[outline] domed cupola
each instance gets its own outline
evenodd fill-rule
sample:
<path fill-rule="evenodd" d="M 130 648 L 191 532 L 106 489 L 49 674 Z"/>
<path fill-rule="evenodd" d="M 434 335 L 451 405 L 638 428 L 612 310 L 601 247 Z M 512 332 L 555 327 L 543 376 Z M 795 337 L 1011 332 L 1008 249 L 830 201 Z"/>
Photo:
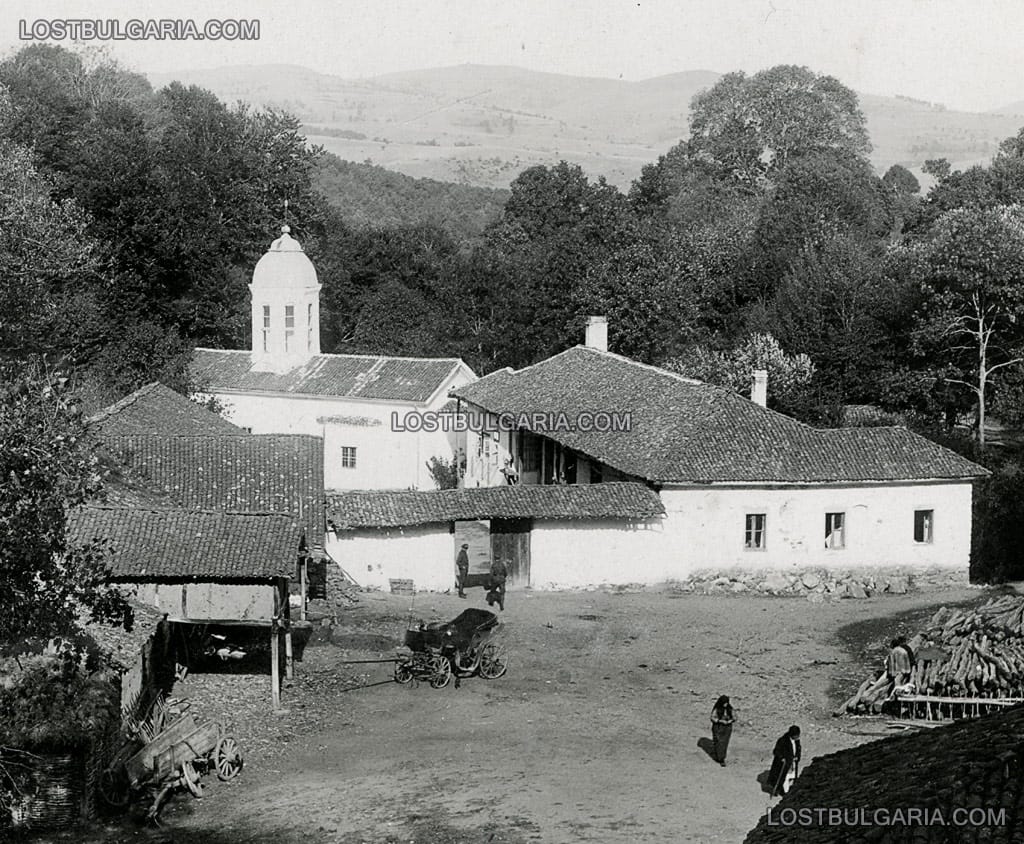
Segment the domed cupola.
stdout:
<path fill-rule="evenodd" d="M 255 267 L 250 288 L 252 299 L 252 348 L 253 370 L 284 372 L 306 363 L 312 355 L 320 354 L 319 329 L 319 292 L 321 288 L 315 268 L 296 239 L 291 237 L 289 226 L 283 225 L 281 236 L 274 241 Z"/>

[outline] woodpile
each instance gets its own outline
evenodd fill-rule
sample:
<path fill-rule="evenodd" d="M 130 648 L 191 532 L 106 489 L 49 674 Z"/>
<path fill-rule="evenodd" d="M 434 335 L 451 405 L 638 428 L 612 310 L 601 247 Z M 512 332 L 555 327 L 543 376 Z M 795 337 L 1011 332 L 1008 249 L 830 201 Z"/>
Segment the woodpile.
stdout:
<path fill-rule="evenodd" d="M 908 685 L 900 692 L 937 697 L 985 699 L 1024 698 L 1024 597 L 1008 595 L 993 599 L 974 609 L 953 609 L 943 606 L 930 619 L 925 629 L 908 641 L 917 658 Z M 883 704 L 893 696 L 894 686 L 884 670 L 880 674 L 867 679 L 853 696 L 833 714 L 881 712 Z"/>

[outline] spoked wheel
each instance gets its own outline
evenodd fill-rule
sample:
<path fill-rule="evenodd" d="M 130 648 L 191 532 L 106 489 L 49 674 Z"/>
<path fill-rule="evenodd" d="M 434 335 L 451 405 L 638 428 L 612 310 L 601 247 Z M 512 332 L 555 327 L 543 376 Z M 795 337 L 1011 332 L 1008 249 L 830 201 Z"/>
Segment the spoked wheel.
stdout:
<path fill-rule="evenodd" d="M 194 765 L 191 761 L 185 761 L 181 767 L 181 780 L 191 794 L 197 798 L 203 797 L 203 786 L 200 781 L 200 777 Z"/>
<path fill-rule="evenodd" d="M 486 679 L 496 679 L 504 675 L 507 670 L 507 657 L 504 649 L 493 643 L 489 643 L 483 647 L 480 658 L 479 674 Z"/>
<path fill-rule="evenodd" d="M 437 689 L 445 687 L 450 681 L 452 674 L 450 662 L 447 657 L 438 655 L 432 658 L 431 663 L 432 674 L 430 680 L 430 687 Z"/>
<path fill-rule="evenodd" d="M 217 773 L 218 778 L 224 781 L 228 781 L 236 777 L 242 769 L 243 761 L 238 744 L 232 737 L 226 736 L 219 740 L 214 752 L 213 760 Z"/>
<path fill-rule="evenodd" d="M 99 785 L 101 796 L 108 805 L 114 808 L 123 808 L 128 805 L 130 796 L 130 787 L 126 772 L 122 766 L 105 769 L 101 775 Z"/>
<path fill-rule="evenodd" d="M 408 684 L 413 679 L 414 675 L 412 668 L 411 663 L 407 661 L 400 661 L 395 663 L 394 674 L 395 681 L 401 684 Z"/>

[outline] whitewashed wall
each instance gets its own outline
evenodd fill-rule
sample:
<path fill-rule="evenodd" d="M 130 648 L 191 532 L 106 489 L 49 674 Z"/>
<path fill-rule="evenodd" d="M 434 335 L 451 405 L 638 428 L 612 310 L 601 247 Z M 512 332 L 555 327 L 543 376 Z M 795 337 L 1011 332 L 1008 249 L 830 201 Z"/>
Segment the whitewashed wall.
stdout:
<path fill-rule="evenodd" d="M 971 539 L 971 487 L 970 483 L 884 485 L 862 487 L 665 489 L 660 494 L 667 512 L 666 527 L 669 544 L 684 550 L 692 569 L 710 568 L 789 569 L 816 567 L 834 568 L 906 566 L 968 568 Z M 766 546 L 763 551 L 745 549 L 745 514 L 766 513 Z M 825 549 L 825 513 L 842 512 L 846 513 L 845 549 Z M 933 543 L 914 543 L 914 510 L 934 510 Z"/>
<path fill-rule="evenodd" d="M 439 430 L 434 432 L 394 430 L 392 414 L 398 414 L 399 428 L 404 427 L 406 413 L 439 409 L 447 400 L 447 390 L 441 390 L 430 405 L 289 395 L 224 393 L 210 393 L 225 407 L 224 414 L 231 422 L 259 434 L 306 434 L 324 437 L 325 485 L 327 489 L 434 489 L 435 485 L 426 467 L 427 461 L 434 455 L 450 461 L 454 454 L 456 435 Z M 356 468 L 342 466 L 342 447 L 357 448 Z M 469 377 L 460 370 L 451 381 L 452 386 L 468 381 Z M 331 417 L 348 417 L 354 421 L 330 421 Z"/>
<path fill-rule="evenodd" d="M 531 536 L 531 585 L 537 589 L 574 588 L 605 584 L 654 584 L 678 577 L 678 572 L 685 567 L 682 549 L 673 548 L 666 544 L 665 520 L 661 518 L 634 521 L 616 520 L 536 520 Z"/>
<path fill-rule="evenodd" d="M 325 550 L 360 587 L 388 590 L 390 579 L 410 579 L 418 591 L 442 591 L 454 589 L 456 576 L 454 539 L 447 523 L 415 527 L 342 531 L 337 538 L 329 533 Z"/>

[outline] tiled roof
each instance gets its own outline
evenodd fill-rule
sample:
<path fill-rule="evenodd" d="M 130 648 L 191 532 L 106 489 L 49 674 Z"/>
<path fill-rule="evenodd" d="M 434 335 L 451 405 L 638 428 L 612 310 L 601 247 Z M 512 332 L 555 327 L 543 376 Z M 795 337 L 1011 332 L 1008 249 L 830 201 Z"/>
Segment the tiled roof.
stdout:
<path fill-rule="evenodd" d="M 106 436 L 143 434 L 178 435 L 246 435 L 245 431 L 217 414 L 206 409 L 164 385 L 155 382 L 141 388 L 88 419 L 89 428 L 101 437 Z"/>
<path fill-rule="evenodd" d="M 331 493 L 328 498 L 328 517 L 338 528 L 391 527 L 488 518 L 631 519 L 645 518 L 664 514 L 664 508 L 656 492 L 639 483 L 604 483 L 585 485 L 525 485 L 430 491 L 360 491 Z"/>
<path fill-rule="evenodd" d="M 240 350 L 216 350 L 199 348 L 195 350 L 190 369 L 191 378 L 204 391 L 268 392 L 323 396 L 420 402 L 426 402 L 464 364 L 459 358 L 405 358 L 374 356 L 327 354 L 314 355 L 308 362 L 286 373 L 251 371 L 251 352 Z"/>
<path fill-rule="evenodd" d="M 874 742 L 817 758 L 801 772 L 790 792 L 772 809 L 773 825 L 764 817 L 745 839 L 746 844 L 840 844 L 871 841 L 886 844 L 891 842 L 1016 841 L 1024 840 L 1024 816 L 1017 808 L 1024 797 L 1024 706 L 1003 712 Z M 1005 823 L 977 836 L 973 828 L 954 827 L 953 810 L 971 807 L 1006 808 Z M 779 825 L 777 821 L 791 810 L 815 810 L 820 807 L 849 810 L 853 823 Z M 940 812 L 946 827 L 933 821 L 913 827 L 870 825 L 877 809 L 894 818 L 896 811 L 910 808 Z M 853 810 L 866 809 L 869 825 L 858 824 Z"/>
<path fill-rule="evenodd" d="M 129 586 L 122 586 L 121 591 L 133 610 L 134 622 L 131 630 L 127 631 L 122 628 L 94 621 L 85 617 L 80 618 L 79 625 L 90 638 L 112 656 L 122 668 L 130 668 L 139 658 L 141 650 L 164 618 L 164 614 L 155 608 L 140 601 L 133 596 L 134 588 Z"/>
<path fill-rule="evenodd" d="M 984 468 L 903 428 L 874 428 L 819 430 L 762 407 L 726 389 L 701 383 L 612 354 L 585 347 L 577 347 L 519 371 L 501 370 L 452 391 L 454 396 L 495 414 L 544 414 L 552 421 L 544 431 L 527 419 L 523 426 L 630 475 L 657 483 L 772 482 L 788 483 L 857 482 L 938 479 L 967 479 L 988 474 Z M 584 431 L 574 427 L 580 412 L 626 414 L 628 430 Z M 571 423 L 569 430 L 559 421 L 560 413 Z"/>
<path fill-rule="evenodd" d="M 220 580 L 265 580 L 276 577 L 293 577 L 295 571 L 300 530 L 289 515 L 273 513 L 242 513 L 177 509 L 153 509 L 83 506 L 68 513 L 68 542 L 75 545 L 99 542 L 109 543 L 110 552 L 105 559 L 115 579 L 136 581 L 167 579 Z"/>
<path fill-rule="evenodd" d="M 134 487 L 149 491 L 148 501 L 153 502 L 153 495 L 169 498 L 168 503 L 189 509 L 289 513 L 306 532 L 309 546 L 322 546 L 324 528 L 323 439 L 304 435 L 249 435 L 221 437 L 197 436 L 182 437 L 150 436 L 104 437 L 104 448 L 123 469 L 123 476 Z"/>

